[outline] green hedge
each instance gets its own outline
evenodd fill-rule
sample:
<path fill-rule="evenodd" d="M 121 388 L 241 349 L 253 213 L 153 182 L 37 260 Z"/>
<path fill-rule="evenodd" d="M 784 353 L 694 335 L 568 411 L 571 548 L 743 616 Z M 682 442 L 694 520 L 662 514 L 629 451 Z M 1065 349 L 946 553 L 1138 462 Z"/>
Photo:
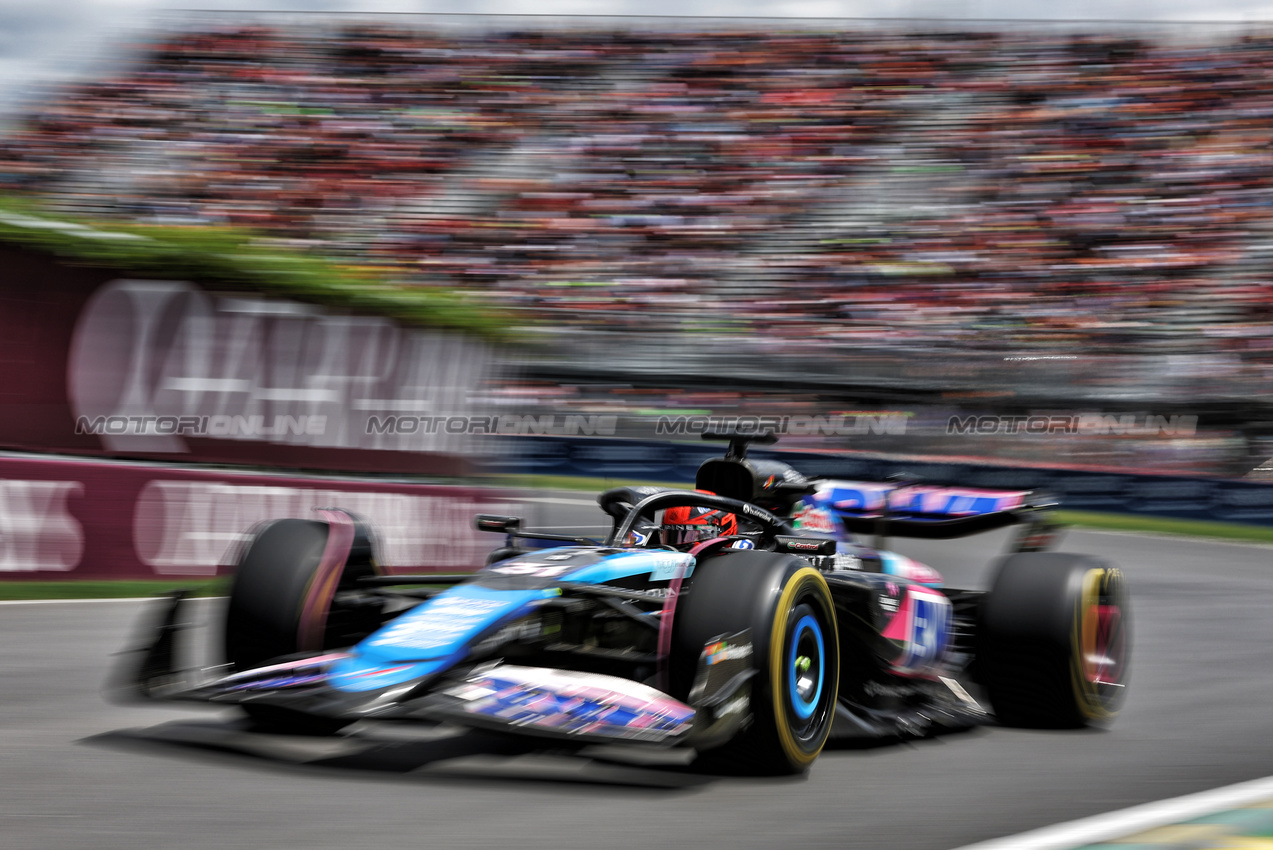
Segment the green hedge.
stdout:
<path fill-rule="evenodd" d="M 389 316 L 410 324 L 463 331 L 493 340 L 512 339 L 512 321 L 489 307 L 449 289 L 393 284 L 381 270 L 342 266 L 325 259 L 291 252 L 264 244 L 260 235 L 243 229 L 215 226 L 170 226 L 83 222 L 42 212 L 32 204 L 10 197 L 0 197 L 0 242 L 49 253 L 71 263 L 124 270 L 137 275 L 152 274 L 198 282 L 215 289 L 238 288 L 360 312 Z"/>

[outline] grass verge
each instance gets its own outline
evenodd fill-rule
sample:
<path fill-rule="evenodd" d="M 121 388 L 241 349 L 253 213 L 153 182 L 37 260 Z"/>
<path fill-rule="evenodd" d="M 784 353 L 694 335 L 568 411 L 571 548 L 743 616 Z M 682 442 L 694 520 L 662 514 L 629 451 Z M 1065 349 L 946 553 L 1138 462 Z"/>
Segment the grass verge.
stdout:
<path fill-rule="evenodd" d="M 85 580 L 71 579 L 60 581 L 0 581 L 0 601 L 44 600 L 49 599 L 132 598 L 158 596 L 177 589 L 190 589 L 195 596 L 220 596 L 228 593 L 228 580 L 224 578 L 213 579 L 195 578 L 186 581 L 164 580 Z"/>
<path fill-rule="evenodd" d="M 1209 538 L 1221 540 L 1262 543 L 1273 543 L 1273 527 L 1208 521 L 1062 510 L 1057 512 L 1057 519 L 1066 525 L 1081 528 Z"/>

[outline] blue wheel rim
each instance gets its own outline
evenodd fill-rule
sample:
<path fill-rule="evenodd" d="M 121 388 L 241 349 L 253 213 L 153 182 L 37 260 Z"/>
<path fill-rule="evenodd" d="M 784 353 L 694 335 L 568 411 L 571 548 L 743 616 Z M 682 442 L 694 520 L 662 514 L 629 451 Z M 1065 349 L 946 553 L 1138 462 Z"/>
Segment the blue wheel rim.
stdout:
<path fill-rule="evenodd" d="M 823 688 L 824 678 L 823 660 L 826 656 L 822 631 L 815 617 L 811 615 L 806 615 L 797 622 L 792 634 L 788 659 L 788 690 L 794 712 L 802 720 L 807 720 L 813 715 L 818 705 Z M 800 659 L 806 659 L 808 663 L 803 663 Z"/>

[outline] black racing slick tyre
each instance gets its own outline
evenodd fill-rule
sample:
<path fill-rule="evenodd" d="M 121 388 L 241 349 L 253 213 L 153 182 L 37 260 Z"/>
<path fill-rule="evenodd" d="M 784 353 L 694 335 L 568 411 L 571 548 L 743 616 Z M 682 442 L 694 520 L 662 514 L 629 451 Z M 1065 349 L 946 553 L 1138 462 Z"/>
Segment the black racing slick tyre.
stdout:
<path fill-rule="evenodd" d="M 224 627 L 225 656 L 235 670 L 249 669 L 276 658 L 348 645 L 348 618 L 332 608 L 337 588 L 349 580 L 350 565 L 335 565 L 336 575 L 320 575 L 321 569 L 331 570 L 332 566 L 321 564 L 329 533 L 328 523 L 295 518 L 271 521 L 258 528 L 239 560 L 232 584 Z M 331 734 L 348 725 L 348 721 L 319 717 L 275 706 L 246 704 L 242 707 L 257 728 L 265 731 L 300 734 Z"/>
<path fill-rule="evenodd" d="M 824 577 L 805 560 L 788 554 L 749 550 L 728 550 L 697 563 L 689 590 L 679 602 L 673 636 L 673 694 L 686 699 L 696 665 L 706 643 L 722 636 L 750 630 L 753 644 L 750 706 L 753 721 L 739 736 L 699 757 L 709 769 L 748 773 L 787 774 L 804 772 L 819 755 L 830 733 L 835 714 L 839 677 L 839 642 L 833 601 Z"/>
<path fill-rule="evenodd" d="M 1108 724 L 1116 718 L 1125 697 L 1129 671 L 1130 621 L 1126 581 L 1121 571 L 1092 556 L 1061 553 L 1023 553 L 1002 560 L 989 594 L 983 601 L 980 615 L 978 661 L 979 677 L 998 720 L 1005 725 L 1036 728 L 1067 728 Z"/>

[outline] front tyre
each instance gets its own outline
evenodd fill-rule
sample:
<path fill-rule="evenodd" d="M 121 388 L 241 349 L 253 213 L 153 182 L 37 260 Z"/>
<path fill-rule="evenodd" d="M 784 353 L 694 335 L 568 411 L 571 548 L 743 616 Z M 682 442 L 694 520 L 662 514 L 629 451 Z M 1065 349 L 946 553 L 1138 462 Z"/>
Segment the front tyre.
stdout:
<path fill-rule="evenodd" d="M 1041 728 L 1071 728 L 1112 722 L 1120 711 L 1129 679 L 1130 621 L 1126 581 L 1122 572 L 1096 557 L 1063 553 L 1025 553 L 1005 558 L 981 610 L 979 661 L 980 676 L 998 720 L 1005 725 Z"/>
<path fill-rule="evenodd" d="M 762 746 L 770 755 L 762 759 L 778 769 L 797 772 L 808 768 L 823 748 L 833 725 L 838 684 L 838 641 L 833 604 L 825 580 L 817 570 L 805 566 L 785 587 L 776 609 L 770 644 L 770 707 L 757 716 L 773 714 L 772 735 L 764 734 L 761 738 L 776 736 L 778 747 Z"/>
<path fill-rule="evenodd" d="M 751 697 L 752 724 L 743 734 L 702 756 L 702 762 L 713 768 L 772 774 L 798 773 L 807 769 L 822 750 L 833 724 L 839 677 L 839 646 L 834 605 L 824 576 L 801 558 L 773 552 L 730 550 L 706 559 L 696 566 L 691 589 L 679 605 L 674 639 L 673 688 L 683 699 L 704 644 L 720 636 L 750 630 L 753 642 Z"/>
<path fill-rule="evenodd" d="M 352 558 L 336 557 L 327 544 L 335 529 L 330 523 L 298 519 L 281 519 L 259 527 L 237 564 L 227 609 L 224 632 L 226 658 L 236 671 L 257 667 L 273 659 L 348 645 L 342 627 L 350 617 L 332 607 L 338 587 L 353 574 L 367 571 Z M 349 721 L 315 716 L 282 707 L 246 703 L 241 706 L 258 730 L 281 733 L 327 735 L 349 725 Z"/>

